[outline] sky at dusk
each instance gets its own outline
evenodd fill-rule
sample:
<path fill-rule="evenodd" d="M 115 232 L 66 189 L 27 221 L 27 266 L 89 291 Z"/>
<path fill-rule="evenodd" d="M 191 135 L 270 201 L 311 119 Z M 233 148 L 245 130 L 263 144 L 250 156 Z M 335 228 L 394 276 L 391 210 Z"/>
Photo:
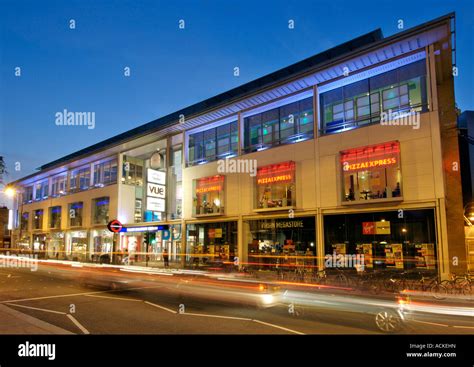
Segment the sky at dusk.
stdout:
<path fill-rule="evenodd" d="M 455 78 L 456 100 L 461 110 L 474 109 L 472 66 L 474 62 L 474 1 L 383 1 L 351 2 L 335 0 L 329 1 L 210 1 L 204 0 L 178 1 L 44 1 L 0 0 L 0 156 L 4 156 L 9 173 L 6 182 L 31 174 L 37 167 L 68 154 L 289 65 L 380 27 L 385 37 L 398 32 L 398 20 L 403 19 L 406 29 L 451 12 L 456 11 L 457 64 L 460 75 Z M 95 112 L 96 118 L 94 130 L 83 126 L 56 126 L 55 113 L 62 110 Z M 288 29 L 289 19 L 294 19 L 295 29 Z M 14 162 L 21 162 L 21 171 L 15 171 Z M 185 29 L 179 29 L 179 20 L 185 20 Z M 15 76 L 15 67 L 21 67 L 21 76 Z M 240 67 L 240 76 L 234 76 L 235 66 Z M 130 67 L 130 77 L 123 75 L 126 67 Z M 75 29 L 70 28 L 70 19 L 75 20 Z"/>

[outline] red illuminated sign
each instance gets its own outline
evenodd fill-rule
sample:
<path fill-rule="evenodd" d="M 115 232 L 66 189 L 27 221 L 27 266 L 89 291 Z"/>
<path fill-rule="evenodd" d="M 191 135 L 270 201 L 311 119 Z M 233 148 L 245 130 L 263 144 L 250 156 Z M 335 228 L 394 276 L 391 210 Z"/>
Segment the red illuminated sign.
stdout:
<path fill-rule="evenodd" d="M 362 231 L 363 235 L 369 235 L 374 234 L 376 233 L 375 226 L 375 222 L 362 222 Z"/>
<path fill-rule="evenodd" d="M 217 175 L 215 176 L 207 177 L 199 179 L 197 181 L 196 193 L 200 193 L 198 194 L 210 192 L 221 191 L 223 187 L 224 178 L 225 177 L 221 175 Z"/>
<path fill-rule="evenodd" d="M 108 223 L 107 227 L 111 232 L 118 233 L 122 230 L 123 226 L 120 221 L 119 221 L 116 219 Z"/>
<path fill-rule="evenodd" d="M 258 168 L 257 173 L 257 184 L 261 185 L 262 184 L 282 183 L 286 183 L 293 182 L 294 178 L 295 166 L 295 162 L 291 161 L 281 163 Z"/>
<path fill-rule="evenodd" d="M 343 162 L 343 170 L 346 171 L 360 170 L 370 168 L 383 167 L 393 165 L 397 163 L 397 159 L 395 157 L 391 157 L 389 158 L 379 159 L 375 160 L 365 161 L 355 163 Z"/>
<path fill-rule="evenodd" d="M 353 149 L 341 152 L 341 163 L 344 171 L 352 171 L 365 170 L 373 168 L 387 167 L 399 164 L 399 159 L 400 147 L 399 142 L 390 142 L 387 143 Z"/>

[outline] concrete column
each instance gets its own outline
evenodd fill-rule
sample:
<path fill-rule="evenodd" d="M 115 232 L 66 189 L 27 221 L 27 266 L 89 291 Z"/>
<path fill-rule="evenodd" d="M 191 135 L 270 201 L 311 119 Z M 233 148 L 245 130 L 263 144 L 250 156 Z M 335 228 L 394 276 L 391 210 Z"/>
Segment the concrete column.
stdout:
<path fill-rule="evenodd" d="M 430 81 L 434 90 L 433 98 L 438 108 L 437 113 L 439 124 L 439 134 L 441 142 L 441 152 L 434 150 L 435 155 L 441 153 L 444 182 L 444 196 L 440 198 L 441 222 L 441 232 L 447 234 L 442 236 L 440 246 L 447 250 L 447 265 L 443 276 L 450 273 L 461 274 L 467 272 L 467 261 L 464 228 L 464 214 L 462 196 L 462 188 L 460 170 L 460 162 L 458 141 L 457 118 L 454 96 L 454 79 L 452 71 L 452 60 L 450 39 L 447 38 L 429 47 L 430 67 Z M 440 52 L 435 54 L 435 50 Z"/>

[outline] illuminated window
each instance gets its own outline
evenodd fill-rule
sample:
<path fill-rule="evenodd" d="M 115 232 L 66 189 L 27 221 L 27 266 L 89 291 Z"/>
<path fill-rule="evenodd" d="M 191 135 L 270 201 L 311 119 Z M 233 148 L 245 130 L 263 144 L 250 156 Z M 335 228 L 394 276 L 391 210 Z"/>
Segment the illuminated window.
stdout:
<path fill-rule="evenodd" d="M 33 198 L 33 186 L 27 186 L 29 187 L 25 187 L 25 190 L 23 196 L 23 203 L 28 203 L 32 202 Z"/>
<path fill-rule="evenodd" d="M 33 222 L 33 229 L 42 229 L 43 227 L 43 210 L 41 209 L 37 210 L 36 210 L 32 213 L 34 213 Z"/>
<path fill-rule="evenodd" d="M 52 197 L 57 197 L 63 195 L 65 195 L 67 191 L 67 173 L 63 173 L 52 178 L 52 182 L 51 193 Z"/>
<path fill-rule="evenodd" d="M 215 175 L 217 176 L 206 177 L 194 180 L 193 185 L 194 198 L 193 201 L 193 216 L 208 215 L 219 215 L 224 214 L 224 184 L 225 176 L 221 175 Z"/>
<path fill-rule="evenodd" d="M 245 152 L 251 152 L 277 145 L 290 143 L 308 139 L 313 137 L 313 97 L 309 97 L 283 106 L 250 116 L 244 118 L 244 148 Z"/>
<path fill-rule="evenodd" d="M 69 217 L 69 226 L 72 227 L 78 227 L 82 226 L 83 210 L 83 202 L 77 202 L 69 204 L 69 209 L 68 213 Z"/>
<path fill-rule="evenodd" d="M 61 206 L 55 206 L 49 208 L 49 227 L 53 229 L 59 229 L 61 226 Z"/>
<path fill-rule="evenodd" d="M 237 120 L 220 126 L 195 133 L 189 135 L 188 142 L 188 165 L 192 165 L 212 161 L 230 156 L 236 155 L 238 151 L 238 139 Z"/>
<path fill-rule="evenodd" d="M 322 93 L 319 95 L 321 110 L 321 134 L 335 133 L 365 125 L 380 122 L 381 112 L 408 112 L 412 111 L 421 112 L 427 110 L 426 69 L 425 60 L 421 60 L 393 70 Z"/>
<path fill-rule="evenodd" d="M 291 161 L 258 168 L 256 181 L 257 187 L 257 198 L 256 209 L 265 209 L 291 207 L 296 205 L 295 176 L 295 163 Z"/>
<path fill-rule="evenodd" d="M 41 200 L 49 197 L 49 182 L 47 178 L 46 180 L 44 180 L 35 184 L 35 200 Z"/>
<path fill-rule="evenodd" d="M 93 224 L 107 224 L 109 221 L 109 201 L 110 203 L 109 197 L 100 197 L 102 198 L 97 198 L 92 200 L 92 220 Z"/>
<path fill-rule="evenodd" d="M 117 159 L 113 159 L 108 161 L 96 164 L 94 164 L 94 186 L 103 186 L 111 184 L 115 184 L 117 181 Z"/>
<path fill-rule="evenodd" d="M 90 166 L 88 165 L 71 171 L 70 176 L 70 192 L 75 192 L 89 189 L 90 185 Z"/>
<path fill-rule="evenodd" d="M 29 213 L 27 212 L 23 212 L 21 218 L 21 229 L 25 231 L 29 230 L 28 229 Z"/>
<path fill-rule="evenodd" d="M 398 141 L 383 144 L 348 150 L 341 153 L 341 163 L 343 174 L 343 182 L 344 192 L 343 201 L 366 201 L 376 199 L 383 199 L 401 197 L 400 149 Z"/>

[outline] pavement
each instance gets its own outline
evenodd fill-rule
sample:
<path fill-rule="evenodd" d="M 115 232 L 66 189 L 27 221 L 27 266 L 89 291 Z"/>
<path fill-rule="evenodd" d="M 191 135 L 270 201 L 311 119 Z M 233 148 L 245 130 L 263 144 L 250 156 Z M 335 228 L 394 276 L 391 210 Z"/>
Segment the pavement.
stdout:
<path fill-rule="evenodd" d="M 0 334 L 30 334 L 28 335 L 37 334 L 72 334 L 71 332 L 56 326 L 13 309 L 4 305 L 0 305 Z"/>

